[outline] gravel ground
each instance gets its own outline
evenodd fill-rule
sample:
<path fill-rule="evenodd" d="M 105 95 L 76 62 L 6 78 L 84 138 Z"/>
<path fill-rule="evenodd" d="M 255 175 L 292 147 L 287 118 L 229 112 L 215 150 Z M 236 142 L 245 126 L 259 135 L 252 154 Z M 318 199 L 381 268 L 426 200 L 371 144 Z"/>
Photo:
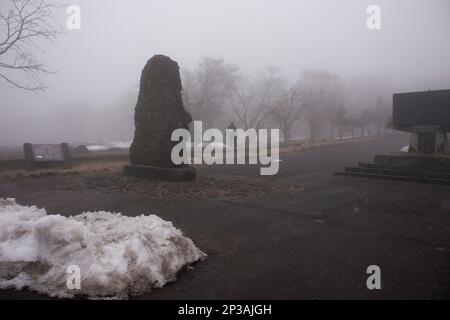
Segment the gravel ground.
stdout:
<path fill-rule="evenodd" d="M 111 163 L 89 169 L 85 168 L 78 170 L 60 170 L 29 172 L 11 172 L 0 176 L 0 182 L 16 184 L 20 189 L 65 190 L 73 191 L 90 190 L 106 193 L 127 193 L 143 195 L 153 198 L 178 199 L 195 198 L 199 199 L 218 198 L 233 198 L 248 195 L 255 197 L 263 197 L 269 195 L 299 195 L 303 190 L 301 186 L 292 185 L 263 178 L 228 175 L 214 176 L 200 176 L 192 182 L 182 182 L 150 181 L 123 175 L 121 165 L 117 163 Z"/>

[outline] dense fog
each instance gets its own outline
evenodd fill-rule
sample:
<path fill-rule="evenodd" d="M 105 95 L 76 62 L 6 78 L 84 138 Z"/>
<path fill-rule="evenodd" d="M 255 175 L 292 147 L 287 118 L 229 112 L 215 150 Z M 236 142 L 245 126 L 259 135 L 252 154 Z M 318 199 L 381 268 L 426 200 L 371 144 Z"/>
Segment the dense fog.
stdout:
<path fill-rule="evenodd" d="M 0 78 L 0 145 L 20 145 L 26 141 L 38 143 L 66 141 L 76 143 L 132 139 L 134 127 L 133 116 L 141 71 L 147 60 L 156 54 L 164 54 L 177 61 L 181 69 L 184 103 L 195 119 L 203 120 L 208 127 L 224 128 L 233 120 L 239 127 L 277 127 L 283 130 L 285 140 L 310 136 L 325 137 L 336 135 L 333 124 L 359 127 L 370 126 L 372 131 L 381 130 L 389 120 L 392 92 L 450 88 L 450 2 L 446 0 L 419 1 L 415 0 L 380 1 L 350 0 L 343 1 L 238 0 L 178 0 L 72 0 L 81 10 L 81 30 L 68 30 L 65 23 L 69 16 L 65 6 L 55 10 L 55 18 L 50 22 L 65 32 L 51 42 L 40 40 L 33 49 L 34 57 L 55 73 L 38 75 L 46 90 L 35 92 L 17 88 Z M 369 30 L 366 24 L 369 15 L 366 11 L 371 4 L 381 8 L 381 30 Z M 0 12 L 7 14 L 9 1 L 1 0 Z M 0 27 L 0 44 L 7 34 L 4 22 Z M 16 77 L 13 70 L 2 69 L 0 63 L 0 74 Z M 326 94 L 326 99 L 318 97 L 322 89 Z M 17 81 L 29 81 L 18 75 Z M 10 58 L 0 55 L 0 62 Z"/>

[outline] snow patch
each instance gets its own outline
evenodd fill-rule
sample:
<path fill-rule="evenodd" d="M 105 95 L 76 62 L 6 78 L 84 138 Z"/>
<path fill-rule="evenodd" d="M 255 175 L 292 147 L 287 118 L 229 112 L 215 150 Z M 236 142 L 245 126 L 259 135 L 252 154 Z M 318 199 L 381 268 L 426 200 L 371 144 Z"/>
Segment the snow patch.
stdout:
<path fill-rule="evenodd" d="M 119 213 L 102 212 L 88 212 L 76 216 L 66 217 L 59 215 L 47 215 L 45 209 L 18 205 L 14 199 L 0 199 L 0 289 L 14 288 L 18 290 L 26 288 L 54 297 L 71 298 L 77 295 L 87 296 L 91 298 L 100 297 L 125 298 L 131 295 L 138 295 L 163 286 L 167 283 L 176 279 L 176 274 L 181 269 L 207 256 L 195 246 L 191 239 L 187 238 L 169 222 L 154 215 L 134 217 L 123 216 Z M 81 269 L 81 290 L 71 290 L 67 288 L 67 268 L 73 264 Z"/>
<path fill-rule="evenodd" d="M 89 151 L 103 151 L 112 149 L 116 148 L 121 149 L 127 149 L 131 147 L 132 141 L 111 141 L 113 142 L 108 142 L 90 145 L 86 146 Z"/>

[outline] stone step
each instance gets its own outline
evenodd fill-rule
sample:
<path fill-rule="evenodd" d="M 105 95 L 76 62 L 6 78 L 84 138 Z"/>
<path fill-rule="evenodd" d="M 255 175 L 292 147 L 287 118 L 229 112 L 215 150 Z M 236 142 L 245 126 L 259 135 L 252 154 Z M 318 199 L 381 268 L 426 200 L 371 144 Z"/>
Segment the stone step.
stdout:
<path fill-rule="evenodd" d="M 425 168 L 424 168 L 417 166 L 411 165 L 407 166 L 403 165 L 385 164 L 376 164 L 371 163 L 359 162 L 357 166 L 362 168 L 381 169 L 400 170 L 413 171 L 422 171 L 438 173 L 450 174 L 450 169 L 445 167 L 439 167 L 433 166 Z"/>
<path fill-rule="evenodd" d="M 443 185 L 450 185 L 450 157 L 446 156 L 430 156 L 408 155 L 381 154 L 375 156 L 374 163 L 359 162 L 357 167 L 346 167 L 344 172 L 337 173 L 337 175 L 380 179 L 413 182 L 438 184 Z"/>
<path fill-rule="evenodd" d="M 374 160 L 375 164 L 395 165 L 408 166 L 417 166 L 423 168 L 442 168 L 450 170 L 450 156 L 431 156 L 409 155 L 399 155 L 381 154 L 375 156 Z"/>
<path fill-rule="evenodd" d="M 423 177 L 406 176 L 398 175 L 377 174 L 371 173 L 351 171 L 349 172 L 338 172 L 334 174 L 337 175 L 351 177 L 360 177 L 377 179 L 390 180 L 398 181 L 411 182 L 431 184 L 442 185 L 446 185 L 450 186 L 450 179 L 442 179 Z"/>
<path fill-rule="evenodd" d="M 442 172 L 435 172 L 429 171 L 415 170 L 410 168 L 398 167 L 393 168 L 391 167 L 375 166 L 371 166 L 363 165 L 365 166 L 353 167 L 346 167 L 345 172 L 355 173 L 359 173 L 378 174 L 400 176 L 415 177 L 419 177 L 435 179 L 443 179 L 450 180 L 450 173 Z"/>

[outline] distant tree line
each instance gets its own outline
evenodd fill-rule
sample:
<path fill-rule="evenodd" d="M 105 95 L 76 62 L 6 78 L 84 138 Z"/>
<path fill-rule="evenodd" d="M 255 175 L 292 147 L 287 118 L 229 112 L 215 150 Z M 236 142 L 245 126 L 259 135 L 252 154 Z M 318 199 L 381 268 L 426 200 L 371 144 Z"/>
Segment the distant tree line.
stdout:
<path fill-rule="evenodd" d="M 202 59 L 194 70 L 182 70 L 183 98 L 185 106 L 191 113 L 194 120 L 202 120 L 207 127 L 223 126 L 225 120 L 233 120 L 240 128 L 279 128 L 287 144 L 298 127 L 306 127 L 312 142 L 318 139 L 327 139 L 343 138 L 343 134 L 354 136 L 357 130 L 360 135 L 373 134 L 385 133 L 391 111 L 388 102 L 392 94 L 388 83 L 383 79 L 373 79 L 345 81 L 337 75 L 323 70 L 304 70 L 296 81 L 288 81 L 277 67 L 271 66 L 254 75 L 244 75 L 237 66 L 227 63 L 223 60 L 207 57 Z"/>
<path fill-rule="evenodd" d="M 226 129 L 232 120 L 240 129 L 280 128 L 283 140 L 287 143 L 300 137 L 309 139 L 313 142 L 366 135 L 385 134 L 391 111 L 392 91 L 388 79 L 367 76 L 344 80 L 334 73 L 318 70 L 300 71 L 298 79 L 289 81 L 278 67 L 270 66 L 252 75 L 244 75 L 236 65 L 229 64 L 220 59 L 202 58 L 194 70 L 182 69 L 183 95 L 184 104 L 194 120 L 202 120 L 205 128 Z M 115 99 L 112 103 L 103 106 L 76 108 L 76 114 L 70 119 L 80 119 L 73 123 L 73 136 L 83 141 L 124 140 L 132 140 L 134 131 L 134 109 L 137 99 L 138 91 L 134 88 Z"/>

